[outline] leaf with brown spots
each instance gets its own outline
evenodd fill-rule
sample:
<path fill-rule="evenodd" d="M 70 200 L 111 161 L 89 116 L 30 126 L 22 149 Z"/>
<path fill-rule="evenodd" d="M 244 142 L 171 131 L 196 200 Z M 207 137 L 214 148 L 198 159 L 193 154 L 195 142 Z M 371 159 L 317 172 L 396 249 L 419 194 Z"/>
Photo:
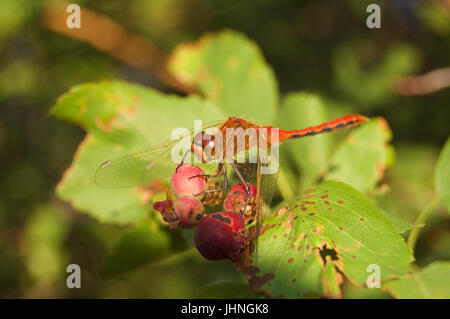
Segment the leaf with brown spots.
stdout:
<path fill-rule="evenodd" d="M 282 295 L 287 298 L 308 297 L 314 295 L 324 295 L 330 297 L 339 297 L 341 294 L 339 286 L 342 281 L 341 273 L 354 284 L 361 286 L 365 284 L 368 276 L 367 267 L 372 264 L 380 265 L 382 280 L 406 275 L 411 270 L 410 263 L 413 259 L 412 253 L 401 237 L 374 204 L 351 186 L 335 181 L 328 181 L 310 190 L 307 194 L 288 202 L 278 213 L 264 221 L 264 225 L 278 225 L 267 229 L 259 238 L 258 257 L 250 263 L 258 270 L 253 275 L 263 279 L 266 274 L 273 274 L 272 278 L 256 288 L 267 295 L 278 297 Z M 305 211 L 301 209 L 300 202 L 306 207 Z M 325 202 L 323 198 L 324 194 L 328 195 Z"/>

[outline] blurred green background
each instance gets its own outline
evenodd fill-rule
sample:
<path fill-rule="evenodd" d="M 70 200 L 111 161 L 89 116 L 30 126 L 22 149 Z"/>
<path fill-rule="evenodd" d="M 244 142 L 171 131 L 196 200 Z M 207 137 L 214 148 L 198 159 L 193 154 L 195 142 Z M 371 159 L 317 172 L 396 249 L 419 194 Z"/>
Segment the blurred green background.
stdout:
<path fill-rule="evenodd" d="M 392 189 L 379 205 L 394 211 L 412 223 L 433 196 L 433 173 L 438 154 L 449 134 L 450 107 L 450 89 L 446 89 L 423 95 L 412 95 L 411 90 L 420 90 L 420 86 L 406 83 L 395 94 L 391 91 L 401 76 L 422 74 L 450 66 L 450 1 L 412 0 L 370 1 L 355 0 L 305 1 L 247 0 L 138 0 L 120 1 L 100 0 L 96 1 L 77 1 L 81 6 L 111 18 L 130 32 L 148 39 L 161 51 L 168 55 L 177 44 L 196 40 L 206 32 L 230 28 L 241 32 L 256 42 L 276 74 L 281 95 L 297 89 L 312 92 L 343 107 L 348 104 L 366 116 L 384 116 L 394 132 L 393 144 L 396 150 L 396 164 L 388 171 L 385 181 Z M 84 42 L 49 30 L 43 14 L 58 1 L 0 0 L 0 293 L 0 297 L 148 297 L 152 298 L 193 297 L 200 294 L 203 286 L 219 281 L 243 281 L 243 277 L 235 271 L 229 262 L 207 262 L 193 250 L 187 250 L 153 264 L 140 267 L 117 276 L 107 277 L 101 272 L 104 259 L 128 228 L 101 224 L 84 214 L 77 213 L 66 203 L 56 198 L 53 189 L 71 162 L 74 152 L 85 134 L 79 127 L 51 118 L 47 113 L 58 97 L 76 84 L 107 79 L 118 79 L 135 82 L 166 92 L 184 94 L 167 86 L 153 73 L 124 63 Z M 433 259 L 450 260 L 450 220 L 444 209 L 439 209 L 421 234 L 415 255 L 419 265 L 425 265 Z M 82 269 L 82 289 L 67 289 L 65 267 L 70 263 L 78 263 Z M 382 28 L 370 30 L 366 25 L 366 8 L 369 3 L 379 3 L 382 8 Z M 383 293 L 344 286 L 344 297 L 384 297 Z"/>

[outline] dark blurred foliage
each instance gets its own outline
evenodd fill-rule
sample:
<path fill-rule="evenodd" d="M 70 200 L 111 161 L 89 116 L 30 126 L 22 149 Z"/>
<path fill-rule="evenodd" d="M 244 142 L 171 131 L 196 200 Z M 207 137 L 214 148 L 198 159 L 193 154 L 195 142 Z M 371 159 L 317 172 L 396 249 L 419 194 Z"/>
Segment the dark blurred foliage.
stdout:
<path fill-rule="evenodd" d="M 85 215 L 76 212 L 55 197 L 53 189 L 68 166 L 84 133 L 81 129 L 49 117 L 48 111 L 58 97 L 76 84 L 114 78 L 137 82 L 168 92 L 174 92 L 149 73 L 129 66 L 84 43 L 47 30 L 42 23 L 42 11 L 54 1 L 0 0 L 0 297 L 195 297 L 199 287 L 217 280 L 243 281 L 228 262 L 209 263 L 190 251 L 158 264 L 142 267 L 113 280 L 100 276 L 101 263 L 117 239 L 127 229 L 100 224 Z M 242 32 L 255 41 L 276 73 L 281 94 L 296 90 L 313 91 L 337 103 L 350 104 L 358 111 L 370 116 L 384 116 L 394 131 L 393 145 L 397 148 L 397 164 L 387 176 L 387 182 L 392 184 L 394 196 L 402 197 L 402 202 L 395 206 L 418 214 L 432 197 L 432 173 L 438 153 L 449 133 L 450 105 L 450 89 L 423 96 L 401 96 L 390 93 L 382 82 L 393 73 L 420 74 L 450 65 L 450 33 L 448 1 L 404 0 L 387 1 L 337 0 L 324 1 L 230 0 L 138 0 L 120 1 L 101 0 L 97 1 L 76 1 L 81 5 L 110 17 L 130 31 L 147 38 L 167 54 L 179 43 L 198 39 L 205 32 L 231 28 Z M 449 259 L 450 243 L 448 218 L 440 214 L 419 240 L 418 253 L 419 264 L 424 264 L 436 258 Z M 70 291 L 65 288 L 65 266 L 72 262 L 83 265 L 83 289 Z M 366 26 L 366 6 L 373 2 L 382 5 L 382 28 L 370 30 Z M 359 77 L 353 78 L 346 72 L 353 67 L 356 59 Z M 365 296 L 351 291 L 348 296 Z"/>

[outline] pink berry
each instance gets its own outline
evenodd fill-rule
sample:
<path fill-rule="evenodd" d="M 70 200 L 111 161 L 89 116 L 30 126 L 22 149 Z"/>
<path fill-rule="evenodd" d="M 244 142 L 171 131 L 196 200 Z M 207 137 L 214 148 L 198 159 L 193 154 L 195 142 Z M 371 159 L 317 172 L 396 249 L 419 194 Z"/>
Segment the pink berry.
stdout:
<path fill-rule="evenodd" d="M 244 220 L 240 213 L 230 212 L 219 212 L 207 215 L 200 223 L 197 227 L 194 240 L 197 248 L 201 255 L 210 260 L 215 260 L 229 258 L 232 260 L 236 260 L 242 251 L 243 252 L 248 246 L 248 233 L 245 227 Z"/>
<path fill-rule="evenodd" d="M 205 214 L 205 210 L 203 205 L 201 201 L 195 197 L 191 196 L 184 196 L 175 200 L 173 207 L 175 213 L 179 218 L 179 226 L 183 228 L 191 228 L 197 225 L 201 221 Z"/>
<path fill-rule="evenodd" d="M 195 196 L 203 191 L 206 183 L 205 178 L 200 176 L 192 178 L 192 176 L 201 175 L 205 174 L 203 170 L 199 167 L 188 164 L 182 164 L 176 171 L 172 176 L 171 183 L 172 187 L 175 192 L 177 196 Z"/>
<path fill-rule="evenodd" d="M 223 205 L 225 210 L 240 213 L 244 210 L 244 207 L 246 203 L 248 194 L 244 184 L 240 183 L 233 186 L 228 193 Z M 257 192 L 257 188 L 253 184 L 247 183 L 249 187 L 250 191 L 250 196 L 246 210 L 244 214 L 245 221 L 251 214 L 254 209 L 255 205 L 255 199 Z"/>

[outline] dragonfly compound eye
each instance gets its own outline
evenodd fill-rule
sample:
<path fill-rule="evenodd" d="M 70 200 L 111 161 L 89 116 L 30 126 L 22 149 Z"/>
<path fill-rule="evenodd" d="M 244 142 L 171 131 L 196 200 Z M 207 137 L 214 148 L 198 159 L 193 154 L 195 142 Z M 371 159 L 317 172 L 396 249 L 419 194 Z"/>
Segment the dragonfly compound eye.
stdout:
<path fill-rule="evenodd" d="M 195 135 L 192 145 L 191 150 L 195 155 L 197 159 L 201 160 L 203 163 L 207 163 L 214 159 L 216 155 L 216 149 L 215 136 L 208 134 L 205 132 L 200 132 Z"/>
<path fill-rule="evenodd" d="M 206 141 L 206 142 L 203 148 L 203 153 L 204 161 L 208 162 L 213 159 L 215 158 L 216 149 L 214 140 L 209 140 L 211 141 Z"/>
<path fill-rule="evenodd" d="M 221 212 L 217 213 L 213 213 L 206 216 L 197 227 L 194 240 L 197 248 L 201 255 L 207 259 L 214 260 L 229 258 L 232 260 L 236 260 L 243 250 L 247 249 L 249 240 L 243 217 L 239 214 L 234 212 Z"/>
<path fill-rule="evenodd" d="M 199 132 L 201 133 L 197 133 L 194 138 L 191 146 L 191 150 L 194 154 L 197 159 L 203 162 L 204 162 L 203 155 L 203 147 L 204 149 L 203 140 L 203 136 L 204 132 Z"/>

